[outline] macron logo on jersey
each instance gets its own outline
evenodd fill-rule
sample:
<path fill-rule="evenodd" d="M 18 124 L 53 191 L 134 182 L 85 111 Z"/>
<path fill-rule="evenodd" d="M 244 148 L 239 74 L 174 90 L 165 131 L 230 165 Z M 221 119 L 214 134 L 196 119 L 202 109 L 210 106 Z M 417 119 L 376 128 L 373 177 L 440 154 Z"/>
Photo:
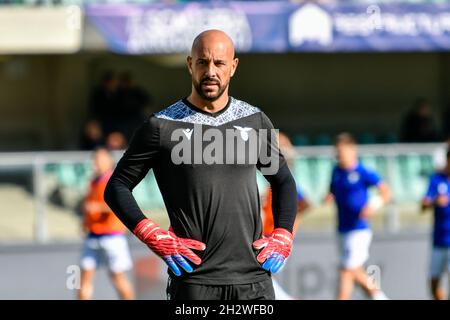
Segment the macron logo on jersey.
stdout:
<path fill-rule="evenodd" d="M 241 137 L 244 141 L 248 141 L 249 137 L 248 132 L 253 128 L 248 127 L 232 126 L 235 128 L 240 132 Z"/>

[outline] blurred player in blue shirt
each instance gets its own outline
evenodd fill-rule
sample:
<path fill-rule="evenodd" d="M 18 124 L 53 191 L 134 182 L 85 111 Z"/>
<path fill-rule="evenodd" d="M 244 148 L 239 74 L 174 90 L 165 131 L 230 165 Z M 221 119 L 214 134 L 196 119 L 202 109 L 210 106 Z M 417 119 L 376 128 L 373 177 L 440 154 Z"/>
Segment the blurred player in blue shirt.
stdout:
<path fill-rule="evenodd" d="M 430 281 L 431 291 L 434 299 L 439 300 L 445 300 L 445 295 L 444 288 L 440 286 L 441 279 L 450 269 L 450 181 L 450 149 L 447 153 L 447 163 L 445 168 L 440 172 L 434 173 L 430 178 L 429 186 L 426 194 L 422 201 L 422 210 L 434 207 L 434 222 L 432 238 L 433 238 L 433 247 L 431 256 L 430 273 Z"/>
<path fill-rule="evenodd" d="M 337 207 L 337 219 L 339 239 L 340 259 L 340 275 L 338 295 L 337 299 L 350 299 L 355 282 L 361 285 L 369 297 L 376 300 L 387 299 L 383 292 L 375 285 L 371 284 L 370 280 L 363 267 L 369 256 L 369 249 L 372 238 L 372 232 L 369 225 L 369 220 L 377 210 L 390 200 L 390 190 L 377 173 L 366 168 L 358 161 L 357 145 L 355 139 L 349 134 L 343 133 L 337 136 L 335 145 L 337 158 L 337 164 L 333 170 L 331 179 L 330 192 L 326 197 L 326 201 L 334 200 Z M 368 189 L 375 186 L 379 192 L 380 197 L 375 197 L 369 201 Z"/>

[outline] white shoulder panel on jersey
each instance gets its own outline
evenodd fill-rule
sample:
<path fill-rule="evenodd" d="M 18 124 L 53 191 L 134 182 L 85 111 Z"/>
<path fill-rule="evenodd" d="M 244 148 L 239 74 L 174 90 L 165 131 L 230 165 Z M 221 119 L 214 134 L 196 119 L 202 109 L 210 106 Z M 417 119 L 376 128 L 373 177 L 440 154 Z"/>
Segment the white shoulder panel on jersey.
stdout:
<path fill-rule="evenodd" d="M 260 112 L 260 109 L 240 100 L 230 97 L 231 101 L 229 107 L 222 113 L 215 117 L 193 110 L 181 100 L 164 109 L 154 114 L 158 118 L 189 123 L 215 126 L 219 126 L 232 121 Z"/>

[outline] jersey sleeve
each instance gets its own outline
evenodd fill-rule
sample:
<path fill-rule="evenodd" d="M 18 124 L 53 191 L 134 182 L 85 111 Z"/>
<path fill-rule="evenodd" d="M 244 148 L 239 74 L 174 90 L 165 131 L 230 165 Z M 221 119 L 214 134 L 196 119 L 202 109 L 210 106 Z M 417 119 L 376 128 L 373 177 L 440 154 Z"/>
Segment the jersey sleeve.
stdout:
<path fill-rule="evenodd" d="M 297 190 L 295 181 L 282 154 L 280 153 L 274 128 L 271 122 L 265 114 L 261 112 L 262 121 L 261 128 L 266 130 L 260 134 L 260 138 L 265 145 L 262 149 L 259 156 L 257 167 L 271 185 L 272 193 L 272 209 L 275 228 L 283 228 L 292 233 L 297 211 Z"/>
<path fill-rule="evenodd" d="M 298 186 L 297 189 L 297 201 L 299 202 L 304 200 L 305 198 L 302 191 Z"/>
<path fill-rule="evenodd" d="M 121 221 L 132 231 L 135 227 L 145 216 L 139 207 L 132 193 L 132 191 L 142 180 L 153 166 L 158 157 L 159 151 L 159 127 L 156 118 L 152 116 L 143 123 L 135 132 L 128 148 L 118 163 L 107 185 L 104 195 L 105 201 Z"/>
<path fill-rule="evenodd" d="M 365 182 L 368 187 L 375 186 L 377 186 L 382 180 L 378 173 L 375 172 L 375 171 L 368 169 L 365 168 L 364 171 L 364 176 Z"/>
<path fill-rule="evenodd" d="M 335 186 L 335 182 L 334 182 L 337 169 L 335 166 L 332 171 L 331 177 L 330 180 L 329 189 L 329 193 L 333 194 L 334 196 Z"/>
<path fill-rule="evenodd" d="M 435 175 L 434 175 L 430 177 L 430 178 L 427 190 L 425 195 L 424 198 L 425 199 L 432 201 L 437 197 L 438 193 L 437 187 L 437 183 Z"/>

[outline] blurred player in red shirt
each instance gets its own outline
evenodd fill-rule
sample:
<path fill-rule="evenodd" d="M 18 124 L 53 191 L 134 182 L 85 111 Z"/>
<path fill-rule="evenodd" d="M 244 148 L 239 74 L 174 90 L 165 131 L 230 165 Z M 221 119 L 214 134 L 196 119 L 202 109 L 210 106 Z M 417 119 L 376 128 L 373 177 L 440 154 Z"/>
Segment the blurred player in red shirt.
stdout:
<path fill-rule="evenodd" d="M 272 190 L 269 188 L 266 193 L 265 200 L 262 207 L 263 215 L 263 234 L 267 236 L 271 234 L 274 228 L 274 222 L 272 208 Z M 295 152 L 292 144 L 290 140 L 286 134 L 279 132 L 279 145 L 280 151 L 284 156 L 287 162 L 288 166 L 292 168 Z M 298 209 L 298 213 L 296 217 L 293 229 L 293 233 L 295 234 L 299 221 L 299 217 L 301 213 L 308 209 L 310 205 L 307 199 L 303 195 L 301 191 L 297 188 Z"/>
<path fill-rule="evenodd" d="M 266 196 L 265 201 L 262 208 L 263 212 L 263 234 L 268 237 L 272 232 L 274 228 L 274 223 L 272 209 L 272 192 L 270 188 L 268 188 Z M 308 201 L 304 197 L 302 193 L 298 190 L 297 196 L 298 198 L 298 213 L 296 217 L 293 229 L 293 234 L 295 234 L 298 226 L 299 220 L 301 213 L 308 209 L 310 205 Z"/>
<path fill-rule="evenodd" d="M 124 273 L 132 268 L 132 262 L 125 234 L 126 228 L 104 201 L 103 196 L 105 189 L 113 170 L 113 160 L 108 150 L 100 148 L 95 151 L 94 158 L 94 177 L 91 182 L 89 190 L 84 202 L 84 207 L 83 226 L 87 234 L 83 246 L 80 264 L 81 268 L 81 284 L 79 292 L 79 299 L 83 300 L 92 298 L 93 290 L 93 282 L 95 271 L 99 265 L 106 264 L 110 272 L 112 282 L 121 299 L 134 299 L 134 291 L 131 284 Z"/>
<path fill-rule="evenodd" d="M 268 188 L 262 208 L 263 236 L 270 236 L 274 229 L 274 221 L 272 207 L 272 190 Z M 292 168 L 294 157 L 294 149 L 290 140 L 286 134 L 279 132 L 279 147 L 287 162 L 288 166 Z M 293 228 L 293 234 L 295 235 L 298 225 L 300 215 L 311 206 L 298 188 L 297 189 L 298 209 L 297 214 Z M 274 278 L 272 278 L 275 292 L 275 296 L 277 300 L 289 300 L 294 299 L 288 294 L 287 294 Z"/>

